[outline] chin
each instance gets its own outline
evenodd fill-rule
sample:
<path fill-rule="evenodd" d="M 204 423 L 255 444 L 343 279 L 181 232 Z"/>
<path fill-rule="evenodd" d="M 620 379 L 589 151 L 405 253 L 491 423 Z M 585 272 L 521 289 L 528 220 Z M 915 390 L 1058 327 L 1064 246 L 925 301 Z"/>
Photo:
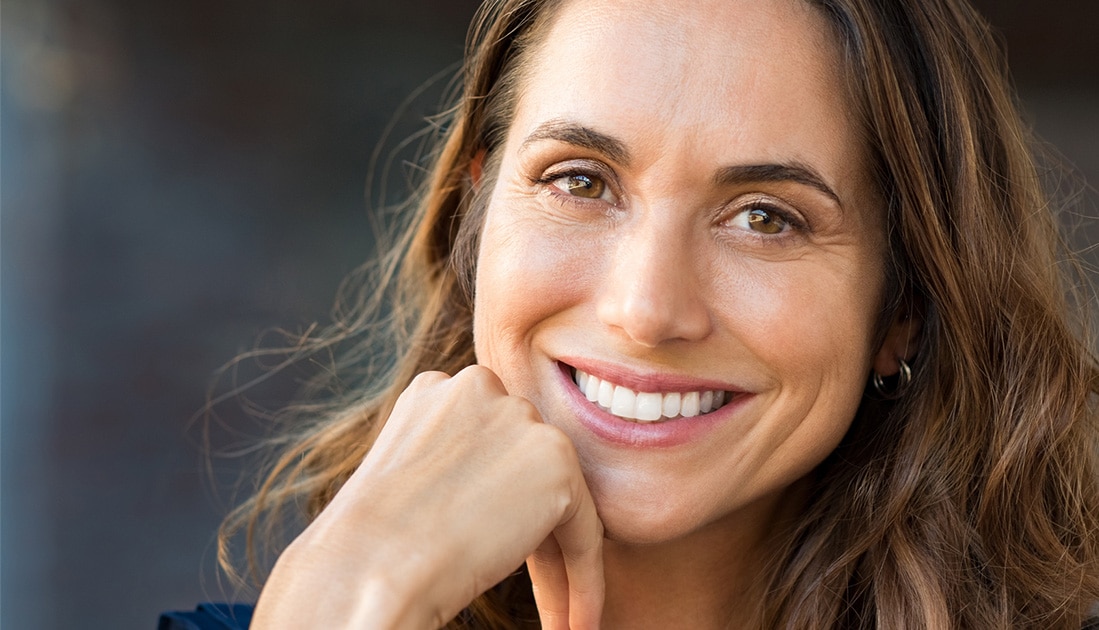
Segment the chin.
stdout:
<path fill-rule="evenodd" d="M 769 531 L 804 507 L 810 480 L 805 476 L 777 486 L 742 483 L 737 486 L 722 483 L 719 491 L 706 491 L 707 479 L 673 481 L 644 475 L 630 475 L 624 470 L 586 470 L 586 474 L 596 508 L 603 525 L 608 540 L 627 545 L 652 545 L 676 542 L 700 535 L 715 541 L 747 535 L 751 538 L 768 535 Z"/>
<path fill-rule="evenodd" d="M 621 545 L 636 546 L 649 546 L 670 543 L 683 539 L 704 528 L 705 521 L 700 519 L 684 518 L 684 514 L 612 509 L 604 510 L 597 504 L 604 527 L 605 538 Z"/>
<path fill-rule="evenodd" d="M 660 491 L 644 488 L 610 489 L 597 482 L 591 487 L 596 508 L 604 527 L 606 539 L 624 544 L 637 545 L 649 545 L 663 543 L 682 538 L 702 527 L 708 520 L 706 513 L 695 506 L 683 504 L 684 493 L 677 493 L 670 489 Z"/>

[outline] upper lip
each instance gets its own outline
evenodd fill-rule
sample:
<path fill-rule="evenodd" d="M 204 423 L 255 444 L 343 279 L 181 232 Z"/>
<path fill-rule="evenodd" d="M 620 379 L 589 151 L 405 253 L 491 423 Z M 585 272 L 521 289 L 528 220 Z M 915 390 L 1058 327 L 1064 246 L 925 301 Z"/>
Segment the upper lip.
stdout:
<path fill-rule="evenodd" d="M 749 392 L 745 387 L 729 382 L 652 370 L 641 370 L 618 363 L 589 358 L 569 356 L 561 356 L 556 360 L 567 367 L 578 369 L 597 377 L 639 392 L 655 392 L 666 393 L 717 390 L 739 393 Z"/>

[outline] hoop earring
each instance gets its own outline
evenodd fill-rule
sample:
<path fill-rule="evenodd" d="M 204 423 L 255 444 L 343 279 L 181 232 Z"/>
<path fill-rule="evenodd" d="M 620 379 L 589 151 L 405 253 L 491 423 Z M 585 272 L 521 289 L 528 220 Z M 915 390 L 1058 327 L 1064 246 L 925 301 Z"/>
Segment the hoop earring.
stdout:
<path fill-rule="evenodd" d="M 873 386 L 879 396 L 886 400 L 895 400 L 901 398 L 906 392 L 912 381 L 912 372 L 910 366 L 902 359 L 898 359 L 899 366 L 898 379 L 895 387 L 891 390 L 886 388 L 882 375 L 877 372 L 873 372 L 872 381 Z"/>

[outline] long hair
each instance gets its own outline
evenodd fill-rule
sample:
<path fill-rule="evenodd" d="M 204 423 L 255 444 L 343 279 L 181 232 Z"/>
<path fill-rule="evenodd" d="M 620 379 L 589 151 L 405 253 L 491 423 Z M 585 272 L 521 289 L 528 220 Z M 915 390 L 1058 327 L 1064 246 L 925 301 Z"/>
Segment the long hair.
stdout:
<path fill-rule="evenodd" d="M 988 26 L 964 0 L 809 0 L 828 18 L 843 49 L 843 69 L 856 111 L 852 114 L 871 152 L 872 175 L 887 204 L 889 297 L 882 314 L 904 309 L 923 318 L 911 385 L 896 403 L 867 395 L 842 443 L 814 474 L 815 493 L 798 528 L 774 555 L 758 619 L 765 628 L 1078 628 L 1099 595 L 1099 426 L 1094 405 L 1098 380 L 1083 273 L 1065 247 L 1032 150 L 1034 145 L 1012 99 L 1003 53 Z M 411 219 L 380 263 L 341 290 L 347 302 L 331 328 L 295 346 L 304 356 L 346 346 L 321 385 L 338 382 L 348 394 L 301 405 L 285 415 L 294 424 L 253 497 L 229 515 L 222 527 L 218 557 L 231 572 L 230 539 L 243 528 L 251 567 L 263 579 L 253 558 L 290 514 L 312 519 L 322 510 L 363 458 L 401 391 L 422 370 L 457 371 L 473 362 L 471 290 L 487 186 L 473 187 L 469 170 L 478 161 L 491 182 L 529 56 L 551 20 L 559 0 L 488 0 L 471 28 L 458 103 L 443 117 L 433 166 L 413 204 Z M 485 627 L 510 627 L 529 612 L 529 587 L 521 574 L 481 597 L 462 617 Z"/>

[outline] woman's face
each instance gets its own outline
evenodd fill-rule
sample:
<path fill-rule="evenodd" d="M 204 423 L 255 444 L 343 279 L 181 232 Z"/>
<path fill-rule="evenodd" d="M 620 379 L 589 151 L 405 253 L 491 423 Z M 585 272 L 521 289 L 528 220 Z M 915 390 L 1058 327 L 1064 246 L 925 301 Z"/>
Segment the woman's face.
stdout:
<path fill-rule="evenodd" d="M 832 451 L 847 429 L 860 400 L 875 349 L 871 345 L 884 285 L 882 209 L 868 181 L 866 159 L 846 96 L 837 47 L 822 16 L 802 0 L 665 2 L 626 0 L 571 0 L 561 7 L 542 43 L 532 51 L 501 161 L 485 218 L 476 281 L 475 340 L 478 360 L 498 374 L 510 392 L 528 399 L 573 441 L 609 536 L 632 543 L 670 540 L 707 527 L 753 519 L 762 527 L 776 514 L 792 486 Z"/>

